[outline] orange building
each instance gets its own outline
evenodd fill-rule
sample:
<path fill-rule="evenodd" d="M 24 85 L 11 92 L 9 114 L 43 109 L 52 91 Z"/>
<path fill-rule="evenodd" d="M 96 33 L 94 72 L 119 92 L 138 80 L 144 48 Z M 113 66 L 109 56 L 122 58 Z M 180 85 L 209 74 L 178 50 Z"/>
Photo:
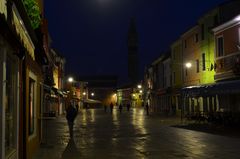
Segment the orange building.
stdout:
<path fill-rule="evenodd" d="M 183 84 L 184 86 L 188 86 L 199 85 L 200 83 L 200 73 L 199 75 L 200 69 L 200 58 L 201 60 L 199 41 L 200 39 L 199 34 L 200 30 L 198 25 L 196 25 L 188 31 L 181 36 L 183 48 L 183 71 Z M 185 67 L 185 63 L 186 65 L 187 63 L 191 64 L 191 68 Z"/>
<path fill-rule="evenodd" d="M 213 29 L 215 37 L 215 43 L 216 47 L 215 52 L 215 64 L 216 74 L 214 78 L 217 82 L 216 84 L 216 88 L 218 95 L 218 101 L 219 105 L 217 109 L 221 112 L 230 112 L 235 113 L 240 112 L 240 102 L 239 98 L 240 94 L 240 56 L 240 14 L 229 21 Z"/>

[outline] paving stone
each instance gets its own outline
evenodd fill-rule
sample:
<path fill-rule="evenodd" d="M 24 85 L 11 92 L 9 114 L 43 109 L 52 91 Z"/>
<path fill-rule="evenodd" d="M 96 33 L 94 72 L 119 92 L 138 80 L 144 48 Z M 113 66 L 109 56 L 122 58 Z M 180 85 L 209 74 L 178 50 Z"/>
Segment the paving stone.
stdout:
<path fill-rule="evenodd" d="M 142 159 L 140 158 L 160 159 L 187 158 L 185 159 L 198 158 L 213 158 L 211 159 L 220 158 L 240 158 L 240 152 L 238 148 L 240 147 L 240 138 L 236 138 L 211 134 L 172 126 L 172 125 L 181 124 L 179 119 L 164 118 L 156 116 L 146 116 L 143 109 L 134 109 L 129 112 L 125 111 L 121 114 L 116 110 L 111 114 L 99 109 L 89 109 L 80 111 L 75 122 L 74 129 L 74 137 L 71 141 L 69 134 L 67 123 L 65 117 L 61 116 L 54 120 L 48 121 L 46 126 L 47 132 L 45 135 L 46 144 L 40 147 L 39 151 L 35 155 L 34 159 L 80 159 L 84 158 L 88 159 L 105 158 Z"/>

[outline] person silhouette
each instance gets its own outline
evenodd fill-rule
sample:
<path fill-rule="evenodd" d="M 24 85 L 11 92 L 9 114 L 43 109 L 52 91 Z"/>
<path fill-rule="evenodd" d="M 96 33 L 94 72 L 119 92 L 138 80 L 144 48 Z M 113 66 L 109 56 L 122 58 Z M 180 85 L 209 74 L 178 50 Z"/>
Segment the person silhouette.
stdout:
<path fill-rule="evenodd" d="M 74 121 L 77 115 L 77 109 L 72 106 L 74 105 L 70 104 L 68 108 L 66 110 L 66 117 L 68 124 L 70 136 L 71 139 L 73 136 L 73 129 Z"/>
<path fill-rule="evenodd" d="M 146 114 L 149 115 L 149 106 L 147 102 L 146 105 Z"/>
<path fill-rule="evenodd" d="M 130 104 L 128 102 L 127 107 L 127 111 L 131 110 L 130 109 Z"/>
<path fill-rule="evenodd" d="M 74 139 L 70 139 L 65 149 L 62 154 L 62 158 L 60 159 L 74 159 L 78 157 L 76 156 L 81 156 L 81 154 L 79 150 L 78 150 L 76 145 Z"/>
<path fill-rule="evenodd" d="M 113 103 L 110 104 L 110 110 L 112 114 L 113 108 Z"/>
<path fill-rule="evenodd" d="M 121 104 L 120 103 L 119 108 L 120 114 L 122 112 L 122 108 L 123 108 Z"/>

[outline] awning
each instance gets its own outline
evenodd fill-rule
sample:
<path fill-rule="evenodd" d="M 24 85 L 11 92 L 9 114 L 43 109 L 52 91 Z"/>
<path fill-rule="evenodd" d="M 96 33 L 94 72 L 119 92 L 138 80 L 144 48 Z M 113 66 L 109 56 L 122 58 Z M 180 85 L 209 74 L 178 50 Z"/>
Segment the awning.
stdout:
<path fill-rule="evenodd" d="M 92 99 L 84 99 L 83 102 L 86 103 L 92 104 L 96 104 L 103 103 L 101 101 Z"/>
<path fill-rule="evenodd" d="M 227 81 L 219 82 L 214 84 L 208 85 L 195 86 L 191 86 L 183 88 L 182 88 L 181 92 L 182 96 L 195 97 L 208 96 L 220 94 L 229 94 L 240 93 L 240 80 L 235 80 L 233 81 Z"/>
<path fill-rule="evenodd" d="M 56 88 L 52 87 L 52 91 L 53 91 L 55 95 L 63 97 L 64 96 L 64 92 Z"/>

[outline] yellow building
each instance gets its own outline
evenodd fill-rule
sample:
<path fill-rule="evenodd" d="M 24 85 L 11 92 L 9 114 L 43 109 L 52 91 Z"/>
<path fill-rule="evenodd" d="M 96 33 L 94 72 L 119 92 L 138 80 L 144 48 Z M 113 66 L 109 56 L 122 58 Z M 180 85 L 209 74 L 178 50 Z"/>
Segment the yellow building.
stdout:
<path fill-rule="evenodd" d="M 182 40 L 180 39 L 176 41 L 171 45 L 171 60 L 172 60 L 171 64 L 172 80 L 172 104 L 173 108 L 175 111 L 176 115 L 180 115 L 181 113 L 181 109 L 182 105 L 181 100 L 181 95 L 180 91 L 183 85 L 183 59 Z"/>
<path fill-rule="evenodd" d="M 208 85 L 214 83 L 214 71 L 213 67 L 214 62 L 212 58 L 214 57 L 214 49 L 211 45 L 213 44 L 213 40 L 210 34 L 205 33 L 205 25 L 203 25 L 204 19 L 201 24 L 195 26 L 181 36 L 183 44 L 183 84 L 185 88 L 189 88 L 188 95 L 187 93 L 188 98 L 185 98 L 185 111 L 189 113 L 204 112 L 208 111 L 207 108 L 207 97 L 202 98 L 202 94 L 189 95 L 194 93 L 190 89 L 191 87 L 197 88 L 204 85 Z M 200 89 L 196 92 L 200 93 Z"/>

